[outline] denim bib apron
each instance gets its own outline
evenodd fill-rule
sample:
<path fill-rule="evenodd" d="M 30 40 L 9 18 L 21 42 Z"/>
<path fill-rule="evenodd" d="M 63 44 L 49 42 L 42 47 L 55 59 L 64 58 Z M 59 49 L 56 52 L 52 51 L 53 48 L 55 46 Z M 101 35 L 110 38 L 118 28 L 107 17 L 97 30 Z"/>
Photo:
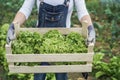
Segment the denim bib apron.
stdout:
<path fill-rule="evenodd" d="M 55 6 L 48 4 L 44 2 L 42 1 L 44 0 L 41 0 L 41 2 L 39 8 L 38 24 L 38 27 L 66 27 L 66 21 L 68 10 L 69 4 L 69 0 L 65 0 L 63 4 Z"/>

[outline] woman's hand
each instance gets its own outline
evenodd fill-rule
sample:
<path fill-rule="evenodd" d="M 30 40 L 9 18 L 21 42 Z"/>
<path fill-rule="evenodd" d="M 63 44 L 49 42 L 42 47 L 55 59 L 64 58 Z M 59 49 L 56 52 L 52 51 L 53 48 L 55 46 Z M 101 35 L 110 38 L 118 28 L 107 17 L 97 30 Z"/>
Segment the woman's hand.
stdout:
<path fill-rule="evenodd" d="M 15 31 L 13 30 L 15 30 L 13 22 L 9 27 L 7 34 L 7 38 L 6 39 L 8 45 L 10 42 L 11 41 L 14 39 L 15 39 Z"/>
<path fill-rule="evenodd" d="M 96 44 L 95 43 L 95 30 L 93 26 L 94 25 L 89 25 L 88 28 L 88 32 L 87 45 L 88 45 L 92 43 Z"/>

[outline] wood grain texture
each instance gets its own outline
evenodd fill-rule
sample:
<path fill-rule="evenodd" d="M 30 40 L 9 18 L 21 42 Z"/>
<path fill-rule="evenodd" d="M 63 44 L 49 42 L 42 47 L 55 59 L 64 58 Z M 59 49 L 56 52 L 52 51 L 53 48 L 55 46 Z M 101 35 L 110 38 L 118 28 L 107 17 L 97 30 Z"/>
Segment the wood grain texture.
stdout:
<path fill-rule="evenodd" d="M 50 66 L 32 66 L 34 67 L 26 66 L 21 66 L 9 67 L 10 71 L 10 73 L 57 73 L 72 72 L 91 72 L 92 70 L 91 66 L 93 65 L 52 65 Z"/>
<path fill-rule="evenodd" d="M 90 54 L 84 53 L 80 53 L 82 54 L 7 54 L 7 58 L 8 62 L 71 62 L 80 61 L 78 62 L 83 61 L 87 61 L 92 62 L 93 56 L 95 54 L 91 53 Z"/>

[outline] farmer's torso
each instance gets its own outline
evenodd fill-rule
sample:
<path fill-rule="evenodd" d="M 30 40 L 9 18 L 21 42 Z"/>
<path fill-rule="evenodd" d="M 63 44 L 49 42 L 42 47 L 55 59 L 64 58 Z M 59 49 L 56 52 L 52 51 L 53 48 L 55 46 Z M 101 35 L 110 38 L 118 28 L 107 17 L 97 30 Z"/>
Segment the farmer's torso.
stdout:
<path fill-rule="evenodd" d="M 45 2 L 43 1 L 45 0 L 39 0 L 41 1 L 39 5 L 39 9 L 38 22 L 38 27 L 66 27 L 66 21 L 68 12 L 69 4 L 70 3 L 69 0 L 64 0 L 64 2 L 62 4 L 54 5 L 49 4 Z"/>
<path fill-rule="evenodd" d="M 39 16 L 38 20 L 39 18 L 39 23 L 38 25 L 42 27 L 56 27 L 54 26 L 59 27 L 70 27 L 70 17 L 72 13 L 73 8 L 70 7 L 73 7 L 73 3 L 72 1 L 74 0 L 51 0 L 53 1 L 49 0 L 37 0 L 37 4 Z M 69 1 L 68 5 L 67 7 L 67 3 Z M 51 23 L 53 24 L 50 24 Z"/>

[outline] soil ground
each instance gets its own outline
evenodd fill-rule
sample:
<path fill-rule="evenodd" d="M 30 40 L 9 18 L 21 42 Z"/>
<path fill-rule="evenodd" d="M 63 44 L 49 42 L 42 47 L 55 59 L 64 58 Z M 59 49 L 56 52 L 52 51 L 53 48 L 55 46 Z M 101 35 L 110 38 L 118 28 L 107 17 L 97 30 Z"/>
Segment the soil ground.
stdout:
<path fill-rule="evenodd" d="M 68 73 L 68 77 L 69 79 L 67 80 L 85 80 L 82 75 L 81 73 Z M 87 80 L 93 80 L 91 76 L 89 75 Z"/>

